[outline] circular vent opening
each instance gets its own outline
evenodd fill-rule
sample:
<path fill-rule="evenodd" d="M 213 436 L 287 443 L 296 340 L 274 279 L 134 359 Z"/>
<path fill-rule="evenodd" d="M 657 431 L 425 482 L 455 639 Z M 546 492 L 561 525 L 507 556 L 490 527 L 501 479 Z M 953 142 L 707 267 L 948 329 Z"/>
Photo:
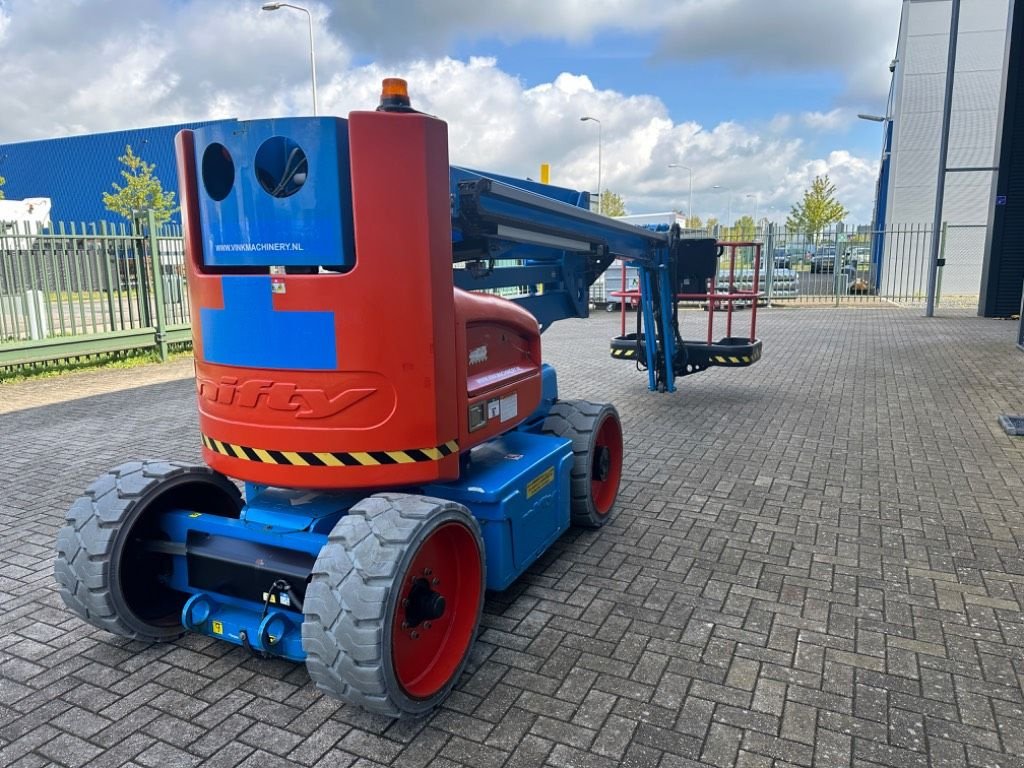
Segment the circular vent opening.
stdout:
<path fill-rule="evenodd" d="M 219 143 L 212 143 L 205 149 L 202 160 L 202 177 L 204 186 L 208 195 L 216 201 L 223 200 L 229 193 L 234 183 L 235 173 L 235 166 L 229 151 L 225 146 Z"/>
<path fill-rule="evenodd" d="M 308 174 L 308 159 L 302 148 L 293 140 L 280 136 L 275 136 L 264 141 L 257 151 L 255 158 L 255 172 L 258 182 L 267 193 L 274 197 L 285 198 L 297 193 L 306 182 Z"/>

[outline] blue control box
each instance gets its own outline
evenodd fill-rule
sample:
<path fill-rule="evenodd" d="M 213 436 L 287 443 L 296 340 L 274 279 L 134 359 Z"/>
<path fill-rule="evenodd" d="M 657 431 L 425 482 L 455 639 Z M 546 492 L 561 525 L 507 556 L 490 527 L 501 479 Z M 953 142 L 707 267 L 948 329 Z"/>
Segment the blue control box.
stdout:
<path fill-rule="evenodd" d="M 487 589 L 502 591 L 524 572 L 569 526 L 570 495 L 569 482 L 574 460 L 571 441 L 559 437 L 522 431 L 513 431 L 472 450 L 469 464 L 458 482 L 428 485 L 423 488 L 425 494 L 455 501 L 466 506 L 480 523 L 485 544 Z"/>
<path fill-rule="evenodd" d="M 283 266 L 322 266 L 340 269 L 354 264 L 351 186 L 347 120 L 331 117 L 314 118 L 288 118 L 246 121 L 201 127 L 194 132 L 199 205 L 205 265 L 218 267 Z"/>

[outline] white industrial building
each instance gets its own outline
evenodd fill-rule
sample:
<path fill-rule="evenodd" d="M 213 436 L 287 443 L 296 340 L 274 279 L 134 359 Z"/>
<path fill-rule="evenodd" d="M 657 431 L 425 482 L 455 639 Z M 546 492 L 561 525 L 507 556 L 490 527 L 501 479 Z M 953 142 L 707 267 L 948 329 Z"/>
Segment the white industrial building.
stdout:
<path fill-rule="evenodd" d="M 942 218 L 949 228 L 945 246 L 946 265 L 942 277 L 942 294 L 978 295 L 981 277 L 987 224 L 994 199 L 994 170 L 956 171 L 965 168 L 990 169 L 996 165 L 997 137 L 1006 76 L 1009 16 L 1014 0 L 961 0 L 949 142 L 948 169 Z M 951 13 L 951 0 L 904 0 L 888 114 L 893 123 L 887 183 L 883 189 L 885 226 L 930 225 L 934 216 Z M 926 234 L 910 249 L 904 238 L 887 238 L 882 283 L 891 282 L 897 274 L 924 269 L 928 251 Z"/>

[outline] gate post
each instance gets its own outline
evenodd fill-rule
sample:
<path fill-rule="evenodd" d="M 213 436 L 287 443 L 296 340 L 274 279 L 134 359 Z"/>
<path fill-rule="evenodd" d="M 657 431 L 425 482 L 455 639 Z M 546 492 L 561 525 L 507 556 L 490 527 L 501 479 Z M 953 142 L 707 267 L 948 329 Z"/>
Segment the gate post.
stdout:
<path fill-rule="evenodd" d="M 939 305 L 941 298 L 942 277 L 946 260 L 946 250 L 948 230 L 948 222 L 943 221 L 942 225 L 939 256 L 936 267 L 936 278 L 935 307 Z"/>
<path fill-rule="evenodd" d="M 165 362 L 168 358 L 168 345 L 165 331 L 166 323 L 166 307 L 164 301 L 163 271 L 160 256 L 155 213 L 152 209 L 148 209 L 147 214 L 149 249 L 152 261 L 153 288 L 155 309 L 154 325 L 155 329 L 155 340 L 161 362 Z"/>
<path fill-rule="evenodd" d="M 845 274 L 842 269 L 843 265 L 843 258 L 840 251 L 839 233 L 838 225 L 832 233 L 832 244 L 834 256 L 833 263 L 833 278 L 834 304 L 837 308 L 840 304 L 840 298 L 841 292 L 840 288 L 842 277 Z"/>
<path fill-rule="evenodd" d="M 147 245 L 145 236 L 142 230 L 142 219 L 137 216 L 131 220 L 129 227 L 132 235 L 131 242 L 135 251 L 136 276 L 138 281 L 137 292 L 137 297 L 140 315 L 140 325 L 145 326 L 154 325 L 153 312 L 150 301 L 150 270 L 146 262 Z"/>

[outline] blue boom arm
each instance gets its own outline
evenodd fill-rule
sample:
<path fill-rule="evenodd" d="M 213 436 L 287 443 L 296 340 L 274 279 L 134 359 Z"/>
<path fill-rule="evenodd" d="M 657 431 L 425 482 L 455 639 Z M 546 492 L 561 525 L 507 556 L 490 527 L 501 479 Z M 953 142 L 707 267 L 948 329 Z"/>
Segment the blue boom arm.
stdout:
<path fill-rule="evenodd" d="M 453 246 L 455 285 L 466 290 L 498 290 L 533 313 L 544 330 L 557 320 L 589 315 L 589 288 L 617 257 L 639 267 L 644 327 L 654 330 L 654 342 L 644 345 L 650 389 L 674 390 L 674 362 L 679 344 L 671 273 L 677 256 L 678 228 L 667 232 L 650 231 L 590 212 L 587 193 L 453 167 L 451 171 Z"/>

